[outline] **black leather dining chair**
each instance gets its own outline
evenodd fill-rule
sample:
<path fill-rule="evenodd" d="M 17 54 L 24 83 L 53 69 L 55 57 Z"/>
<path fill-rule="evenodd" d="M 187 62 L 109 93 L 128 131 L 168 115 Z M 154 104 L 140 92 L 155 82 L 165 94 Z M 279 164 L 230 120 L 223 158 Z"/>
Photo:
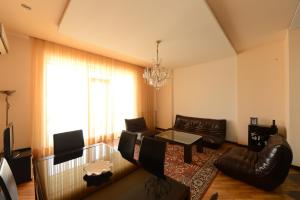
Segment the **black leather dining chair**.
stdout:
<path fill-rule="evenodd" d="M 140 149 L 139 156 L 139 162 L 143 167 L 146 170 L 151 173 L 160 178 L 164 178 L 164 165 L 166 146 L 166 142 L 150 137 L 144 136 L 146 137 L 143 137 Z"/>
<path fill-rule="evenodd" d="M 134 159 L 134 154 L 135 144 L 137 139 L 137 135 L 132 133 L 130 133 L 127 131 L 122 131 L 119 142 L 118 146 L 118 150 L 119 150 L 123 158 L 124 158 L 132 162 L 136 162 Z"/>
<path fill-rule="evenodd" d="M 83 134 L 82 130 L 75 130 L 73 131 L 66 132 L 55 134 L 53 135 L 54 149 L 54 155 L 58 155 L 62 153 L 70 152 L 71 151 L 78 150 L 84 147 L 84 141 Z"/>
<path fill-rule="evenodd" d="M 13 175 L 8 163 L 5 158 L 1 158 L 0 163 L 0 186 L 1 190 L 0 191 L 0 195 L 1 199 L 12 200 L 18 200 L 18 193 L 16 183 Z M 4 196 L 5 198 L 2 197 Z"/>

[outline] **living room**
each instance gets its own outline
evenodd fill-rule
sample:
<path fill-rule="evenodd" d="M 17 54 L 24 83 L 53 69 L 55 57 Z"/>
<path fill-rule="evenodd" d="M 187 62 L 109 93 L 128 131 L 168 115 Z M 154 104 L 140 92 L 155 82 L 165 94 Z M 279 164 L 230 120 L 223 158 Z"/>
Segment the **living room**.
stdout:
<path fill-rule="evenodd" d="M 166 129 L 173 127 L 176 115 L 182 115 L 201 118 L 226 119 L 226 141 L 240 145 L 248 145 L 248 127 L 251 117 L 256 117 L 258 125 L 271 126 L 274 119 L 279 133 L 284 136 L 291 147 L 293 154 L 292 165 L 299 169 L 300 165 L 299 106 L 299 75 L 298 67 L 300 63 L 299 54 L 300 45 L 299 12 L 299 0 L 238 1 L 223 1 L 211 0 L 176 4 L 170 1 L 163 3 L 156 1 L 152 3 L 132 4 L 137 1 L 122 4 L 92 1 L 85 4 L 76 1 L 16 2 L 7 0 L 0 3 L 0 21 L 5 27 L 9 48 L 8 53 L 0 56 L 0 90 L 16 90 L 8 98 L 10 104 L 9 113 L 9 121 L 14 123 L 14 149 L 31 147 L 36 137 L 33 133 L 35 116 L 34 109 L 37 105 L 38 97 L 34 95 L 33 82 L 37 79 L 33 61 L 35 45 L 34 39 L 59 45 L 62 49 L 69 48 L 115 60 L 140 67 L 147 67 L 156 55 L 156 40 L 162 40 L 159 47 L 159 56 L 162 60 L 162 65 L 171 69 L 171 76 L 158 91 L 152 88 L 140 94 L 148 96 L 140 99 L 142 108 L 146 104 L 150 116 L 145 116 L 148 126 Z M 6 108 L 5 95 L 1 94 L 0 105 L 0 130 L 4 130 L 6 123 Z M 70 92 L 63 90 L 56 97 L 58 103 L 52 110 L 65 110 L 67 102 L 72 102 L 71 97 L 64 100 L 64 95 Z M 226 193 L 209 189 L 209 193 L 219 192 L 219 198 L 226 197 Z M 86 23 L 85 19 L 94 17 L 100 21 Z M 63 73 L 60 81 L 51 92 L 63 84 Z M 128 24 L 116 23 L 120 18 Z M 0 149 L 3 149 L 2 137 L 0 137 Z M 96 12 L 92 7 L 100 9 L 101 13 Z M 124 90 L 123 97 L 131 92 Z M 128 109 L 131 101 L 126 99 Z M 75 15 L 85 15 L 81 19 Z M 121 124 L 121 128 L 125 129 L 125 124 Z M 92 39 L 99 43 L 91 43 Z M 242 182 L 234 182 L 239 186 Z M 54 117 L 61 114 L 53 113 Z M 104 9 L 106 5 L 109 9 Z"/>

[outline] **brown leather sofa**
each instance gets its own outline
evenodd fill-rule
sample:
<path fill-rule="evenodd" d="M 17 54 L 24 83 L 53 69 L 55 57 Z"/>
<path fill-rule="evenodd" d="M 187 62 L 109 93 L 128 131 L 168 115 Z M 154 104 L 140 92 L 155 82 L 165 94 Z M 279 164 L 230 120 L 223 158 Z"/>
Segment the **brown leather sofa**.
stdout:
<path fill-rule="evenodd" d="M 215 161 L 215 166 L 224 173 L 235 178 L 246 182 L 262 189 L 268 190 L 272 190 L 278 186 L 283 183 L 288 174 L 289 170 L 292 160 L 293 155 L 289 145 L 284 138 L 278 135 L 271 135 L 268 141 L 266 146 L 259 152 L 257 152 L 250 150 L 246 147 L 235 147 L 226 153 L 222 155 L 219 159 Z"/>
<path fill-rule="evenodd" d="M 190 133 L 199 135 L 203 136 L 203 140 L 204 146 L 207 146 L 213 148 L 218 148 L 224 143 L 226 134 L 226 120 L 224 119 L 209 119 L 203 118 L 189 117 L 180 115 L 176 115 L 176 118 L 175 123 L 173 129 L 174 130 Z"/>

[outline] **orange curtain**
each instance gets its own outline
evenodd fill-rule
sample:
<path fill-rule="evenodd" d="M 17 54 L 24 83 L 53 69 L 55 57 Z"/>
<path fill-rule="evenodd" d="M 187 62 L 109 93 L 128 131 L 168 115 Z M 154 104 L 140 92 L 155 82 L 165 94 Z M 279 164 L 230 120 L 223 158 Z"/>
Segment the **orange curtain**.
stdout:
<path fill-rule="evenodd" d="M 33 76 L 33 126 L 32 145 L 34 156 L 43 156 L 52 154 L 53 144 L 52 138 L 53 134 L 77 129 L 83 129 L 86 146 L 87 145 L 108 140 L 115 139 L 125 127 L 124 119 L 144 116 L 149 127 L 154 127 L 154 90 L 146 84 L 142 77 L 143 68 L 138 66 L 119 61 L 109 58 L 89 53 L 38 39 L 33 39 L 33 66 L 32 70 Z"/>

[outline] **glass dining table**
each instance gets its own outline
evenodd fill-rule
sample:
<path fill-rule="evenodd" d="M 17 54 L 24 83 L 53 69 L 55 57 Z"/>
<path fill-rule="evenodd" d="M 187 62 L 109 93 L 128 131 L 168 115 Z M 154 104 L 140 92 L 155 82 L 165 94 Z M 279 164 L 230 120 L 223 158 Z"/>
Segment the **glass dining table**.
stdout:
<path fill-rule="evenodd" d="M 130 162 L 123 158 L 118 150 L 104 143 L 94 144 L 77 151 L 70 152 L 59 156 L 50 156 L 38 159 L 33 162 L 35 183 L 35 189 L 36 199 L 41 200 L 74 200 L 83 199 L 87 200 L 108 199 L 128 200 L 141 199 L 147 200 L 148 199 L 170 199 L 175 200 L 190 199 L 190 191 L 189 187 L 169 177 L 164 179 L 160 179 L 148 172 L 138 165 Z M 108 161 L 112 164 L 111 169 L 111 173 L 106 177 L 101 175 L 95 183 L 94 176 L 88 176 L 91 178 L 87 180 L 86 167 L 101 161 Z"/>
<path fill-rule="evenodd" d="M 50 156 L 35 160 L 33 164 L 34 168 L 36 195 L 38 199 L 52 200 L 63 199 L 73 199 L 71 200 L 81 199 L 109 184 L 118 180 L 132 172 L 138 168 L 137 166 L 123 158 L 119 152 L 109 145 L 102 143 L 97 144 L 86 147 L 80 150 L 75 151 L 59 156 Z M 110 161 L 112 164 L 111 170 L 112 174 L 108 180 L 103 181 L 103 183 L 93 186 L 88 186 L 87 182 L 83 179 L 86 174 L 85 167 L 90 164 L 101 160 Z"/>

